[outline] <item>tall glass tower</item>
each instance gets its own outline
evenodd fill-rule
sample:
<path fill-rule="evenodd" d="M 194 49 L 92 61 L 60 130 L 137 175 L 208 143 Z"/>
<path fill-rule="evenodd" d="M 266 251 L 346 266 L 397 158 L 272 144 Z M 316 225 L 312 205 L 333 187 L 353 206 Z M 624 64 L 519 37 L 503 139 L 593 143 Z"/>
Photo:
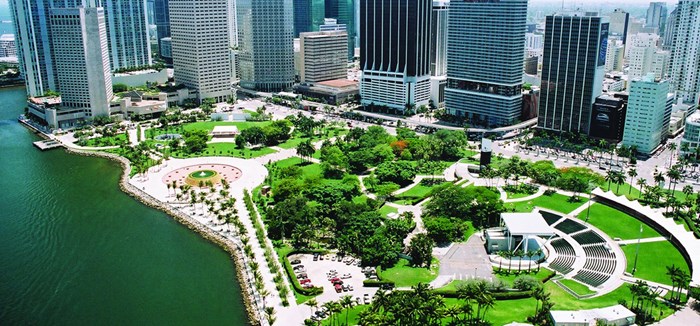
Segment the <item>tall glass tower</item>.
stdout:
<path fill-rule="evenodd" d="M 673 88 L 676 92 L 678 97 L 683 99 L 685 103 L 698 103 L 700 94 L 700 0 L 680 0 L 675 11 L 676 11 L 672 41 L 671 47 L 672 51 L 670 67 L 671 75 L 671 81 Z"/>
<path fill-rule="evenodd" d="M 521 93 L 527 17 L 527 0 L 474 0 L 470 1 L 450 1 L 447 39 L 447 83 L 445 91 L 445 106 L 449 113 L 465 118 L 469 124 L 491 127 L 509 125 L 517 123 L 521 114 L 522 98 Z"/>
<path fill-rule="evenodd" d="M 294 37 L 299 37 L 299 33 L 319 31 L 319 26 L 324 23 L 325 13 L 325 0 L 293 0 L 294 12 Z"/>
<path fill-rule="evenodd" d="M 358 41 L 359 27 L 357 23 L 357 19 L 356 14 L 359 14 L 359 10 L 356 9 L 356 5 L 360 0 L 325 0 L 325 18 L 336 18 L 338 24 L 344 24 L 347 26 L 348 38 L 348 59 L 350 60 L 354 58 L 354 50 Z"/>
<path fill-rule="evenodd" d="M 592 107 L 595 100 L 602 92 L 602 83 L 605 71 L 605 63 L 609 25 L 607 18 L 599 17 L 597 13 L 581 12 L 576 11 L 547 16 L 546 21 L 540 101 L 538 111 L 538 128 L 561 132 L 571 132 L 588 134 L 590 129 Z"/>
<path fill-rule="evenodd" d="M 168 0 L 154 0 L 154 22 L 156 26 L 157 30 L 157 34 L 158 48 L 161 52 L 161 40 L 167 37 L 171 37 L 170 28 L 170 24 Z M 171 57 L 168 61 L 172 61 Z"/>

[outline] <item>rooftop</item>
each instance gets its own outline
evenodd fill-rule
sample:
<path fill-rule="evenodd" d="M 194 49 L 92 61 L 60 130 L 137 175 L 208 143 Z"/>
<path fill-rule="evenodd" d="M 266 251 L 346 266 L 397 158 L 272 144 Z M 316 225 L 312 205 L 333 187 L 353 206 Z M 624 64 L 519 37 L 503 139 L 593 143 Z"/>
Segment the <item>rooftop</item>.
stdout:
<path fill-rule="evenodd" d="M 533 235 L 550 236 L 555 234 L 552 228 L 544 219 L 538 211 L 534 211 L 529 213 L 502 213 L 501 218 L 511 235 Z"/>
<path fill-rule="evenodd" d="M 602 308 L 588 310 L 568 311 L 562 311 L 554 310 L 550 311 L 551 317 L 557 324 L 562 323 L 562 324 L 573 323 L 589 323 L 595 326 L 595 319 L 601 319 L 610 322 L 626 319 L 630 322 L 635 319 L 636 315 L 631 311 L 623 306 L 618 304 L 618 305 Z"/>
<path fill-rule="evenodd" d="M 316 84 L 326 86 L 340 88 L 355 86 L 359 83 L 358 82 L 346 79 L 335 79 L 337 80 L 332 80 L 324 81 L 316 83 Z"/>

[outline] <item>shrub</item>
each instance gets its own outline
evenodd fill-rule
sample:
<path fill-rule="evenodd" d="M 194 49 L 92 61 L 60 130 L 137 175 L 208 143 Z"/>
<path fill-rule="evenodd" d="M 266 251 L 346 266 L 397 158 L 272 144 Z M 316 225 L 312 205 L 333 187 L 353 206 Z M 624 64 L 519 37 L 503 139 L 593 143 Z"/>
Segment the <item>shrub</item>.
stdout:
<path fill-rule="evenodd" d="M 526 291 L 531 290 L 539 286 L 540 286 L 540 281 L 534 277 L 527 275 L 517 277 L 514 281 L 513 286 L 517 289 L 522 291 Z"/>

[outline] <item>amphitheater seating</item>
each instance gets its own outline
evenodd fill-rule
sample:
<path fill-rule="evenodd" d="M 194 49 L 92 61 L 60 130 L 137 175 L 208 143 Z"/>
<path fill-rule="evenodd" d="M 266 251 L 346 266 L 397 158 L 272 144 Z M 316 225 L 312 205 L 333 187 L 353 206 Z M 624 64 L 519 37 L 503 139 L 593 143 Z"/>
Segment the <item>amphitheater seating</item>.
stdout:
<path fill-rule="evenodd" d="M 588 230 L 588 231 L 580 233 L 577 234 L 572 236 L 573 237 L 575 241 L 582 245 L 590 244 L 603 243 L 606 241 L 598 235 L 593 231 L 592 230 Z"/>
<path fill-rule="evenodd" d="M 603 274 L 589 270 L 585 269 L 581 269 L 573 278 L 586 284 L 596 287 L 606 282 L 610 278 L 611 274 Z"/>
<path fill-rule="evenodd" d="M 573 221 L 569 219 L 567 219 L 554 226 L 557 229 L 567 234 L 569 234 L 580 231 L 585 230 L 587 227 L 579 223 Z"/>
<path fill-rule="evenodd" d="M 551 225 L 553 224 L 562 218 L 562 216 L 561 215 L 545 211 L 540 211 L 540 213 L 543 217 L 547 224 Z"/>
<path fill-rule="evenodd" d="M 555 239 L 550 242 L 552 246 L 557 254 L 557 258 L 556 258 L 550 263 L 549 267 L 563 274 L 569 274 L 573 269 L 572 267 L 575 261 L 575 252 L 573 248 L 566 240 L 559 238 Z"/>
<path fill-rule="evenodd" d="M 602 245 L 597 244 L 599 245 L 593 245 L 583 246 L 584 252 L 585 252 L 587 257 L 596 258 L 600 258 L 615 259 L 615 254 L 611 252 L 606 248 Z"/>

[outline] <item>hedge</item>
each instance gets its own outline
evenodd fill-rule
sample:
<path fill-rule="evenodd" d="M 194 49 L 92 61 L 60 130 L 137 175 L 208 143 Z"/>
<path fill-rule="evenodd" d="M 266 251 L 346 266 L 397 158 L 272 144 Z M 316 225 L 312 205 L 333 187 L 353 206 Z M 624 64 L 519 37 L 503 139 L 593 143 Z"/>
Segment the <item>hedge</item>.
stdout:
<path fill-rule="evenodd" d="M 323 287 L 303 288 L 299 283 L 295 273 L 291 264 L 288 258 L 288 256 L 295 254 L 302 253 L 317 253 L 322 254 L 326 252 L 322 250 L 294 250 L 289 252 L 286 257 L 283 257 L 285 269 L 292 284 L 294 290 L 303 295 L 310 296 L 314 296 L 323 293 Z"/>
<path fill-rule="evenodd" d="M 388 285 L 394 287 L 396 282 L 390 281 L 374 280 L 368 279 L 363 281 L 363 287 L 380 287 L 383 285 Z"/>

